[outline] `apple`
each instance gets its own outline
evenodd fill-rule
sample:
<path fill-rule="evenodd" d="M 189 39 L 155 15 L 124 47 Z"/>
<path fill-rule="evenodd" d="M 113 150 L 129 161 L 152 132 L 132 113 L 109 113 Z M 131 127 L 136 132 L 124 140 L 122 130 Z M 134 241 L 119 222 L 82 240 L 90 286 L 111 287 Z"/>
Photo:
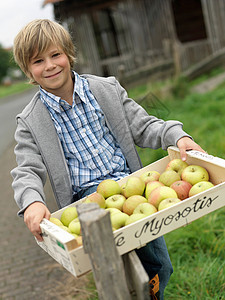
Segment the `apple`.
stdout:
<path fill-rule="evenodd" d="M 126 183 L 122 185 L 121 188 L 121 193 L 125 198 L 125 189 Z"/>
<path fill-rule="evenodd" d="M 200 193 L 201 192 L 202 192 L 209 189 L 210 188 L 214 186 L 214 184 L 208 181 L 202 181 L 200 182 L 199 182 L 192 186 L 192 187 L 189 192 L 189 197 L 193 196 Z"/>
<path fill-rule="evenodd" d="M 159 178 L 159 182 L 161 182 L 166 186 L 170 187 L 172 183 L 181 179 L 179 174 L 176 171 L 172 170 L 167 170 L 165 171 L 161 174 Z"/>
<path fill-rule="evenodd" d="M 89 195 L 85 198 L 85 199 L 84 203 L 97 203 L 100 207 L 101 208 L 105 208 L 106 206 L 105 199 L 102 194 L 101 194 L 97 192 L 94 193 Z"/>
<path fill-rule="evenodd" d="M 60 220 L 63 224 L 63 225 L 68 226 L 71 221 L 76 218 L 77 218 L 78 215 L 76 207 L 67 207 L 62 213 Z"/>
<path fill-rule="evenodd" d="M 167 165 L 165 170 L 171 170 L 176 171 L 181 177 L 181 175 L 183 171 L 188 165 L 186 162 L 181 159 L 177 158 L 178 159 L 173 159 L 167 164 L 169 165 Z"/>
<path fill-rule="evenodd" d="M 201 181 L 208 181 L 209 179 L 209 175 L 207 170 L 203 167 L 196 165 L 190 165 L 184 169 L 181 175 L 181 179 L 188 182 L 193 185 Z"/>
<path fill-rule="evenodd" d="M 153 182 L 148 182 L 146 186 L 145 193 L 145 197 L 148 199 L 151 192 L 156 188 L 160 186 L 164 186 L 164 184 L 158 181 L 151 181 Z"/>
<path fill-rule="evenodd" d="M 50 217 L 49 221 L 50 221 L 56 225 L 59 226 L 63 226 L 63 224 L 59 219 L 54 217 Z"/>
<path fill-rule="evenodd" d="M 127 198 L 134 195 L 143 195 L 145 188 L 145 184 L 143 180 L 139 177 L 135 176 L 132 176 L 127 179 L 125 186 L 123 190 L 123 195 Z"/>
<path fill-rule="evenodd" d="M 183 200 L 189 197 L 189 192 L 192 187 L 192 186 L 189 182 L 182 180 L 178 180 L 180 181 L 175 181 L 170 187 L 176 191 L 174 192 L 176 192 L 179 199 L 182 200 Z"/>
<path fill-rule="evenodd" d="M 116 208 L 113 208 L 109 207 L 109 208 L 104 209 L 107 211 L 109 211 L 110 214 L 120 213 L 122 211 Z"/>
<path fill-rule="evenodd" d="M 144 197 L 140 195 L 133 195 L 126 199 L 126 200 L 123 205 L 123 212 L 129 215 L 131 215 L 136 207 L 141 203 L 143 203 L 147 202 L 147 199 Z"/>
<path fill-rule="evenodd" d="M 125 223 L 125 227 L 126 226 L 135 222 L 146 217 L 146 215 L 139 213 L 135 213 L 137 214 L 133 214 L 129 216 Z"/>
<path fill-rule="evenodd" d="M 112 214 L 110 216 L 112 227 L 115 231 L 116 230 L 124 226 L 126 221 L 129 217 L 126 213 L 122 212 L 118 213 Z"/>
<path fill-rule="evenodd" d="M 66 226 L 63 225 L 59 226 L 60 228 L 68 232 L 68 233 L 72 233 L 71 230 Z"/>
<path fill-rule="evenodd" d="M 123 205 L 126 199 L 125 196 L 124 196 L 120 194 L 115 194 L 115 195 L 108 197 L 105 201 L 107 209 L 108 208 L 116 208 L 120 210 L 122 210 Z"/>
<path fill-rule="evenodd" d="M 159 172 L 155 171 L 149 171 L 145 172 L 139 177 L 144 181 L 145 185 L 149 182 L 156 181 L 158 181 L 160 174 Z"/>
<path fill-rule="evenodd" d="M 164 209 L 168 208 L 180 202 L 181 202 L 181 200 L 177 198 L 168 198 L 163 200 L 159 203 L 158 210 L 159 211 L 160 211 Z"/>
<path fill-rule="evenodd" d="M 133 214 L 139 213 L 143 214 L 147 216 L 151 215 L 156 212 L 157 212 L 157 211 L 156 207 L 151 204 L 147 202 L 148 203 L 141 203 L 134 209 Z"/>
<path fill-rule="evenodd" d="M 161 186 L 163 187 L 159 187 L 153 190 L 148 199 L 148 202 L 153 205 L 158 209 L 159 203 L 163 200 L 169 198 L 178 198 L 178 197 L 175 191 L 171 188 L 166 186 Z"/>
<path fill-rule="evenodd" d="M 78 235 L 80 235 L 81 231 L 81 226 L 78 218 L 77 218 L 73 220 L 69 223 L 68 227 L 72 233 L 74 233 Z"/>
<path fill-rule="evenodd" d="M 98 184 L 97 188 L 97 192 L 101 194 L 105 199 L 111 196 L 116 194 L 120 194 L 121 192 L 121 188 L 118 182 L 112 179 L 106 179 L 104 180 Z"/>

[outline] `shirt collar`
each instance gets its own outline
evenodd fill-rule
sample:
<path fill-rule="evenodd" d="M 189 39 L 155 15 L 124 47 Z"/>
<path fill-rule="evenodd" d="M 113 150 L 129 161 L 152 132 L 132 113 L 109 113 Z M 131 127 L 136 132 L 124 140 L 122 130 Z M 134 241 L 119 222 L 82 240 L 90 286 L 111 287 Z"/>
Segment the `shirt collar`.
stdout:
<path fill-rule="evenodd" d="M 84 92 L 85 79 L 81 77 L 77 73 L 73 71 L 74 77 L 75 75 L 74 91 L 74 97 L 75 99 L 75 94 L 77 94 L 81 100 L 85 103 L 86 103 L 86 100 Z"/>
<path fill-rule="evenodd" d="M 86 84 L 85 79 L 79 76 L 79 74 L 74 71 L 72 71 L 75 83 L 74 81 L 73 101 L 73 105 L 74 105 L 80 101 L 78 100 L 77 102 L 76 93 L 79 97 L 79 99 L 85 103 L 86 103 L 86 100 L 84 91 L 84 87 Z M 41 100 L 46 103 L 53 109 L 58 112 L 60 112 L 62 103 L 64 103 L 64 105 L 67 105 L 67 103 L 66 103 L 59 97 L 53 94 L 48 92 L 44 89 L 42 87 L 38 87 L 40 88 Z M 68 106 L 72 107 L 69 104 L 68 105 Z M 76 97 L 76 102 L 75 100 Z"/>

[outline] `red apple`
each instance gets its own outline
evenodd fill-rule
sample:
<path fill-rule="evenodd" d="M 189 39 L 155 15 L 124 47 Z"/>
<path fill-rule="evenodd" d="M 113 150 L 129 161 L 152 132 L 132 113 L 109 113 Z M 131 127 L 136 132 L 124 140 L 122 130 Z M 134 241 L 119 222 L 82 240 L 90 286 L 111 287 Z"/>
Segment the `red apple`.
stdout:
<path fill-rule="evenodd" d="M 145 197 L 148 199 L 152 191 L 156 188 L 160 186 L 164 186 L 164 184 L 158 181 L 151 181 L 153 182 L 148 182 L 146 186 L 145 193 Z"/>
<path fill-rule="evenodd" d="M 183 200 L 189 197 L 189 192 L 192 186 L 189 182 L 181 180 L 177 181 L 175 181 L 170 187 L 176 191 L 174 192 L 176 192 L 179 199 L 182 200 Z"/>
<path fill-rule="evenodd" d="M 178 198 L 178 197 L 175 191 L 171 188 L 166 186 L 162 186 L 157 188 L 152 191 L 148 199 L 148 201 L 151 205 L 152 203 L 158 210 L 158 206 L 161 201 L 168 198 Z"/>

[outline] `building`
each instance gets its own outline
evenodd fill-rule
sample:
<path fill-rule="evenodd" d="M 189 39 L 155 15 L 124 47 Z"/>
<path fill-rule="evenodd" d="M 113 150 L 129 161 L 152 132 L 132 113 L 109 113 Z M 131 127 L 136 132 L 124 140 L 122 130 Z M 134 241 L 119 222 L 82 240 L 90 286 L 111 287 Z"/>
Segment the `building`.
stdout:
<path fill-rule="evenodd" d="M 168 76 L 185 72 L 206 58 L 217 55 L 225 50 L 225 0 L 219 0 L 215 1 L 211 0 L 107 0 L 45 0 L 42 5 L 53 4 L 55 19 L 66 27 L 71 32 L 77 49 L 78 63 L 77 67 L 80 72 L 106 76 L 111 75 L 124 78 L 128 83 L 139 77 L 152 76 Z"/>

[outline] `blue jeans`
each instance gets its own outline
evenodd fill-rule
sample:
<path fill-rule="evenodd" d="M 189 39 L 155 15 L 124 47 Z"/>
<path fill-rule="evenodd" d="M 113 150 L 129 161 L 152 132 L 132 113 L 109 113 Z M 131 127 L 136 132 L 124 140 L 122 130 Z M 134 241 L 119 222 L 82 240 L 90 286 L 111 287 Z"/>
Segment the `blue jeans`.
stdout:
<path fill-rule="evenodd" d="M 173 272 L 173 268 L 170 259 L 166 244 L 163 236 L 162 236 L 150 242 L 145 246 L 141 248 L 135 250 L 144 268 L 148 275 L 150 280 L 158 273 L 159 279 L 159 284 L 160 300 L 163 300 L 164 290 L 168 282 L 170 277 Z M 96 191 L 97 187 L 98 186 L 94 186 L 80 192 L 74 197 L 74 201 L 83 198 L 88 195 Z"/>

